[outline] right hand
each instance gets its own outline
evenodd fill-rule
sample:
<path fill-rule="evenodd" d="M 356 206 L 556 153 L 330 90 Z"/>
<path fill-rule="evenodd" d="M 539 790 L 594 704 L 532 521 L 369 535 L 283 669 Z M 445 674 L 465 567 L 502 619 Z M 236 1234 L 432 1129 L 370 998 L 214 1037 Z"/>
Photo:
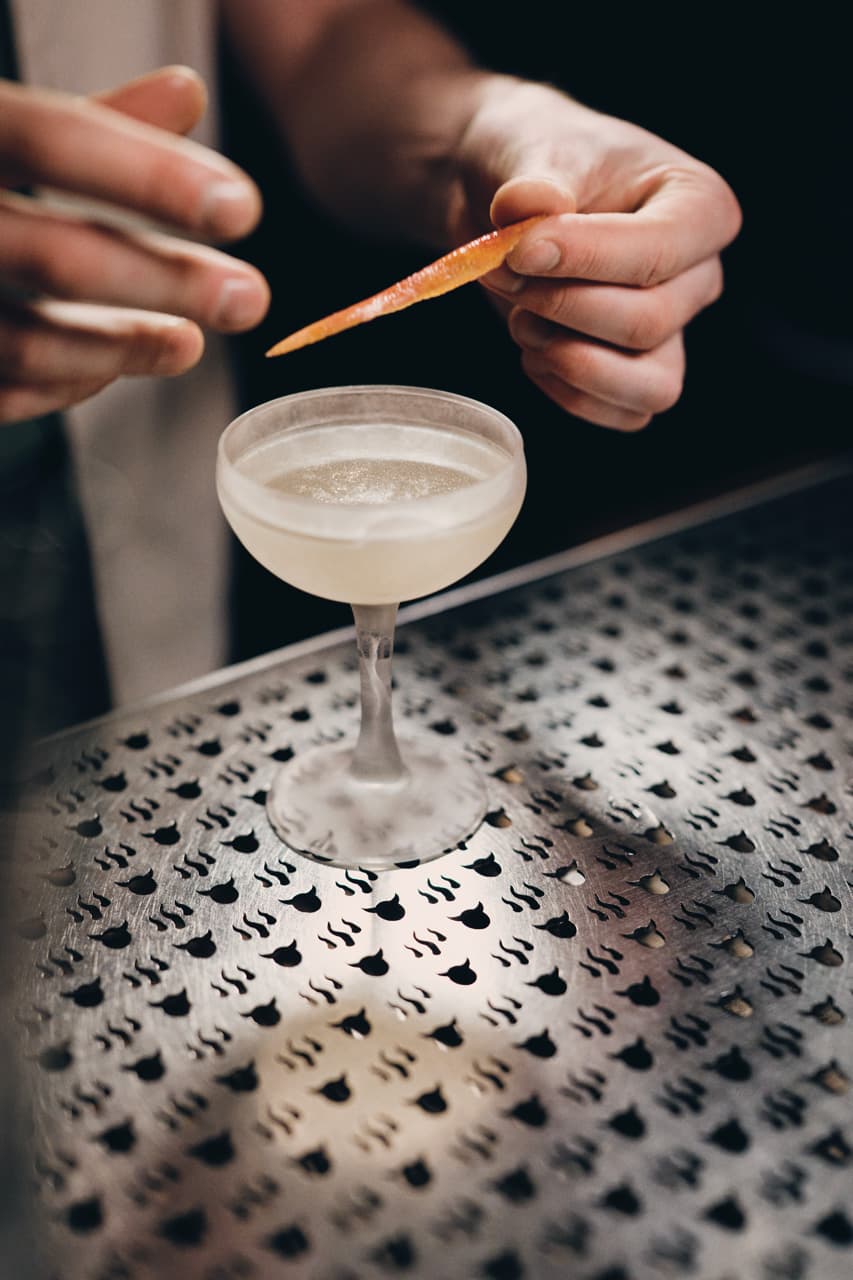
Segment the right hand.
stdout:
<path fill-rule="evenodd" d="M 159 233 L 118 230 L 87 219 L 50 210 L 43 202 L 1 189 L 31 184 L 96 198 L 167 223 L 204 239 L 229 240 L 250 232 L 260 216 L 261 198 L 251 179 L 222 156 L 180 136 L 198 121 L 207 103 L 203 82 L 188 68 L 165 68 L 96 98 L 83 98 L 0 81 L 0 423 L 17 421 L 74 405 L 122 375 L 178 375 L 193 366 L 203 353 L 202 325 L 226 333 L 251 328 L 261 320 L 270 301 L 267 283 L 255 269 L 210 247 Z"/>

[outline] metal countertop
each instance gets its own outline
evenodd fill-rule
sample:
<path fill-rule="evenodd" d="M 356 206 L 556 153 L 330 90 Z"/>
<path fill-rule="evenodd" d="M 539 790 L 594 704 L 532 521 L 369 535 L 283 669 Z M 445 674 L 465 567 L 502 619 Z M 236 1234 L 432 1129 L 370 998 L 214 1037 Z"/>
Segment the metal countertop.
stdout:
<path fill-rule="evenodd" d="M 287 852 L 268 829 L 262 799 L 275 769 L 309 745 L 355 733 L 358 714 L 354 645 L 348 640 L 302 647 L 140 710 L 118 714 L 45 743 L 28 795 L 13 919 L 20 938 L 17 1007 L 21 1054 L 34 1089 L 35 1153 L 47 1249 L 56 1277 L 368 1280 L 397 1275 L 454 1280 L 659 1280 L 842 1280 L 853 1272 L 850 937 L 853 926 L 853 483 L 849 474 L 412 623 L 398 633 L 396 716 L 462 745 L 489 777 L 490 815 L 468 845 L 418 869 L 381 874 L 325 868 Z"/>

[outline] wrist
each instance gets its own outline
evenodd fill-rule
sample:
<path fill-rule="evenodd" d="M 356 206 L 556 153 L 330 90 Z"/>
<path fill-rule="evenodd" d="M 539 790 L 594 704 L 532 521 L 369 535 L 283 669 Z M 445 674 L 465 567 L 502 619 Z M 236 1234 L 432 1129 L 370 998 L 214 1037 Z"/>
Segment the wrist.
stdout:
<path fill-rule="evenodd" d="M 495 81 L 507 79 L 469 66 L 439 73 L 425 81 L 421 91 L 425 117 L 431 115 L 431 140 L 425 136 L 417 140 L 423 147 L 420 167 L 412 193 L 411 231 L 435 248 L 446 251 L 470 236 L 460 235 L 461 213 L 466 201 L 465 140 L 485 101 L 489 98 Z"/>

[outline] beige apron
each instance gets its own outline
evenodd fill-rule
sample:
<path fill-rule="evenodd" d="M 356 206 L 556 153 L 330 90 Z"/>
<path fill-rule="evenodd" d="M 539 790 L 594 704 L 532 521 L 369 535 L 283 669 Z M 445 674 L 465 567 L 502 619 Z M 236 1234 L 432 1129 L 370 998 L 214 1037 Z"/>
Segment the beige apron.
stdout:
<path fill-rule="evenodd" d="M 233 414 L 234 397 L 223 339 L 208 335 L 205 357 L 194 371 L 178 379 L 124 378 L 65 414 L 90 542 L 99 612 L 115 702 L 132 702 L 221 666 L 226 656 L 227 536 L 213 487 L 217 438 Z M 216 5 L 208 0 L 11 0 L 21 81 L 76 93 L 99 92 L 165 64 L 184 63 L 196 69 L 209 84 L 212 106 L 192 137 L 213 146 L 218 136 L 215 102 Z"/>

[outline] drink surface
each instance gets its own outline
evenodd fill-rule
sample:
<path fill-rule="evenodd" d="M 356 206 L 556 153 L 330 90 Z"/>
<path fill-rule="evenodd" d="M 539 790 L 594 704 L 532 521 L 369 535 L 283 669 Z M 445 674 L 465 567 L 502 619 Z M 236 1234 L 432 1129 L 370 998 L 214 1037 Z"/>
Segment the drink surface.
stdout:
<path fill-rule="evenodd" d="M 382 503 L 448 494 L 472 484 L 476 477 L 470 473 L 457 468 L 417 459 L 356 457 L 339 459 L 288 470 L 265 481 L 268 487 L 284 494 L 308 498 L 323 503 L 378 505 Z"/>
<path fill-rule="evenodd" d="M 249 507 L 230 494 L 227 478 L 220 480 L 220 495 L 225 514 L 248 550 L 276 575 L 308 592 L 340 601 L 365 604 L 394 603 L 430 593 L 452 583 L 475 567 L 499 544 L 515 519 L 524 491 L 523 469 L 519 477 L 508 453 L 487 438 L 456 428 L 382 423 L 331 424 L 277 433 L 237 461 L 237 472 L 263 486 L 262 500 Z"/>
<path fill-rule="evenodd" d="M 244 456 L 238 464 L 239 471 L 272 491 L 328 504 L 373 505 L 448 494 L 496 474 L 509 463 L 507 454 L 489 440 L 466 431 L 450 428 L 382 423 L 352 423 L 281 432 Z"/>

